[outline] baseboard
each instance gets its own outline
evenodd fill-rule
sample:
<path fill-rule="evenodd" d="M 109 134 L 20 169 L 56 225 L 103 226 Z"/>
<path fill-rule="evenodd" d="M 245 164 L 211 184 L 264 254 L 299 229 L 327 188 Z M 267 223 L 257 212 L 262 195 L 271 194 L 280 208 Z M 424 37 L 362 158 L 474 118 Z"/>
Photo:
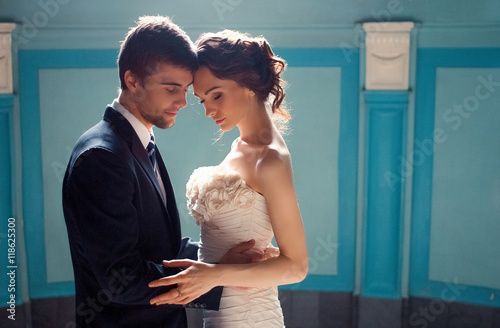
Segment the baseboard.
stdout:
<path fill-rule="evenodd" d="M 500 308 L 491 307 L 455 302 L 446 302 L 441 300 L 412 297 L 408 299 L 389 299 L 361 297 L 345 292 L 304 291 L 294 290 L 279 290 L 279 298 L 282 305 L 286 328 L 307 328 L 311 327 L 330 328 L 423 328 L 464 327 L 493 328 L 500 327 Z M 15 320 L 8 319 L 8 307 L 0 307 L 0 327 L 19 328 L 33 327 L 38 328 L 74 328 L 75 300 L 73 296 L 35 299 L 29 303 L 15 306 Z M 195 328 L 202 327 L 202 311 L 187 309 L 189 328 Z"/>

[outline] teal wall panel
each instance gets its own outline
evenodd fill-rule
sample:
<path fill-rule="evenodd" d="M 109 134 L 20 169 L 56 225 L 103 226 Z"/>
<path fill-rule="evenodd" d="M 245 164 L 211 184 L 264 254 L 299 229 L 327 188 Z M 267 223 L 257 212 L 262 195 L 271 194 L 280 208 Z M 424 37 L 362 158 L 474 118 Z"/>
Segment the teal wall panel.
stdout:
<path fill-rule="evenodd" d="M 23 205 L 27 246 L 29 289 L 31 298 L 71 295 L 74 291 L 69 251 L 61 204 L 61 184 L 65 166 L 74 143 L 81 133 L 99 121 L 106 105 L 116 97 L 119 84 L 116 71 L 116 49 L 104 50 L 26 50 L 20 52 L 20 86 L 24 92 L 20 97 L 23 163 Z M 354 252 L 357 145 L 357 95 L 349 91 L 358 87 L 358 65 L 357 54 L 349 64 L 340 49 L 276 49 L 277 53 L 289 62 L 289 71 L 286 76 L 290 83 L 287 98 L 292 110 L 291 133 L 286 137 L 293 156 L 297 193 L 303 208 L 303 215 L 308 235 L 312 271 L 302 284 L 284 287 L 301 289 L 352 290 L 354 275 Z M 156 139 L 172 178 L 181 215 L 183 234 L 197 239 L 199 228 L 186 212 L 185 185 L 192 171 L 198 166 L 218 164 L 224 157 L 238 131 L 231 131 L 215 142 L 219 135 L 216 127 L 205 117 L 202 105 L 190 93 L 187 106 L 179 116 L 174 128 L 163 131 L 156 129 Z M 317 145 L 325 146 L 325 151 L 315 155 Z"/>
<path fill-rule="evenodd" d="M 40 119 L 42 156 L 44 215 L 44 225 L 47 278 L 47 283 L 73 281 L 73 274 L 65 224 L 62 209 L 62 183 L 69 158 L 75 142 L 84 131 L 97 123 L 102 117 L 105 105 L 112 102 L 113 95 L 117 94 L 116 86 L 118 79 L 117 70 L 113 68 L 86 68 L 70 69 L 60 68 L 56 69 L 39 69 Z"/>
<path fill-rule="evenodd" d="M 301 145 L 309 144 L 310 150 L 298 149 L 292 156 L 298 158 L 310 153 L 303 161 L 304 165 L 294 168 L 295 175 L 309 181 L 296 185 L 299 196 L 302 188 L 307 191 L 307 185 L 322 185 L 313 181 L 326 180 L 326 183 L 338 181 L 338 206 L 338 228 L 334 229 L 335 220 L 324 219 L 328 217 L 335 218 L 335 214 L 328 214 L 329 199 L 322 203 L 311 201 L 320 207 L 312 211 L 314 217 L 304 217 L 306 228 L 309 221 L 320 220 L 317 230 L 322 224 L 327 233 L 323 238 L 317 235 L 307 237 L 313 241 L 313 246 L 308 245 L 311 269 L 321 268 L 322 257 L 330 260 L 326 252 L 337 253 L 336 275 L 324 275 L 322 271 L 312 271 L 301 284 L 281 287 L 288 289 L 352 291 L 354 287 L 356 216 L 358 141 L 358 93 L 352 90 L 359 90 L 359 52 L 353 52 L 351 57 L 346 57 L 343 49 L 288 49 L 279 51 L 279 55 L 286 59 L 290 66 L 303 68 L 312 67 L 338 67 L 340 72 L 340 95 L 340 122 L 335 123 L 331 121 L 335 116 L 331 117 L 338 95 L 337 91 L 328 91 L 329 82 L 315 90 L 325 90 L 326 96 L 320 91 L 316 97 L 316 91 L 291 94 L 292 109 L 294 102 L 305 104 L 297 109 L 297 119 L 292 122 L 292 127 L 302 124 L 300 117 L 318 109 L 308 104 L 316 104 L 315 97 L 327 102 L 322 104 L 317 103 L 318 108 L 332 109 L 326 116 L 313 114 L 305 120 L 312 122 L 310 136 L 299 134 Z M 331 171 L 330 163 L 314 164 L 308 162 L 334 159 L 334 152 L 338 152 L 337 172 L 331 172 L 336 175 L 331 181 L 329 176 L 324 176 L 325 170 L 313 170 L 318 165 L 329 166 Z M 310 79 L 300 83 L 305 83 L 321 85 L 323 81 L 317 77 L 310 75 Z M 316 190 L 306 197 L 304 194 L 303 202 L 309 202 L 308 198 L 321 197 L 325 196 L 315 196 Z M 289 138 L 289 146 L 292 152 L 295 145 L 292 132 Z M 334 144 L 336 133 L 338 123 L 338 145 Z M 316 152 L 322 152 L 322 147 L 327 147 L 326 154 L 320 155 Z M 336 231 L 338 237 L 330 237 Z M 291 93 L 294 89 L 290 85 Z M 301 97 L 302 101 L 295 100 Z"/>
<path fill-rule="evenodd" d="M 57 180 L 49 179 L 49 184 L 45 187 L 43 176 L 43 148 L 51 145 L 43 145 L 40 107 L 41 108 L 40 85 L 40 70 L 47 69 L 92 68 L 112 68 L 116 66 L 117 50 L 107 50 L 98 52 L 83 50 L 78 51 L 68 50 L 59 51 L 19 51 L 19 81 L 22 92 L 20 96 L 22 157 L 23 161 L 22 174 L 24 231 L 26 240 L 26 248 L 29 291 L 30 298 L 35 298 L 70 295 L 74 293 L 74 282 L 67 281 L 68 271 L 68 265 L 63 263 L 63 275 L 55 278 L 53 274 L 57 267 L 47 268 L 47 258 L 56 258 L 65 253 L 62 257 L 68 259 L 67 250 L 57 249 L 58 243 L 64 244 L 65 235 L 61 235 L 55 240 L 46 240 L 46 222 L 52 223 L 52 218 L 46 220 L 45 213 L 45 202 L 51 205 L 57 203 L 58 199 L 50 199 L 46 201 L 44 194 L 45 190 L 51 190 L 53 198 L 58 189 L 55 185 L 51 186 Z M 52 122 L 53 126 L 44 129 L 58 129 L 58 126 L 64 126 L 64 122 Z M 61 221 L 59 212 L 59 227 L 50 227 L 60 233 L 65 232 L 60 225 Z M 48 253 L 46 248 L 54 250 L 56 254 Z M 62 149 L 63 156 L 67 156 L 67 149 Z M 65 138 L 63 134 L 58 138 Z"/>
<path fill-rule="evenodd" d="M 408 91 L 382 91 L 370 90 L 364 92 L 365 98 L 367 123 L 366 144 L 365 201 L 363 244 L 363 260 L 361 295 L 372 297 L 395 298 L 401 298 L 402 242 L 401 236 L 403 216 L 402 203 L 403 184 L 401 179 L 393 179 L 401 169 L 401 158 L 403 157 L 406 131 L 406 121 L 408 106 Z"/>
<path fill-rule="evenodd" d="M 341 69 L 337 67 L 290 67 L 284 79 L 291 81 L 287 90 L 287 102 L 292 111 L 291 132 L 287 137 L 291 154 L 297 188 L 298 200 L 303 220 L 308 223 L 305 227 L 307 244 L 310 260 L 309 275 L 337 275 L 338 271 L 338 205 L 339 194 L 338 175 L 338 155 L 340 124 L 340 99 Z"/>
<path fill-rule="evenodd" d="M 410 295 L 466 302 L 492 306 L 500 306 L 500 291 L 498 287 L 498 237 L 499 233 L 498 218 L 498 141 L 499 129 L 498 96 L 495 92 L 499 89 L 500 48 L 485 49 L 419 49 L 418 54 L 417 79 L 415 113 L 415 154 L 413 164 L 413 192 L 410 273 Z"/>
<path fill-rule="evenodd" d="M 429 279 L 436 281 L 456 280 L 462 284 L 494 288 L 500 291 L 500 238 L 500 106 L 500 68 L 438 68 L 436 75 L 436 95 L 435 128 L 445 131 L 446 140 L 434 144 L 433 168 Z"/>
<path fill-rule="evenodd" d="M 0 95 L 0 255 L 0 266 L 2 269 L 2 274 L 0 274 L 0 299 L 4 301 L 10 300 L 11 293 L 16 296 L 16 300 L 19 300 L 19 284 L 16 292 L 16 283 L 14 282 L 14 290 L 9 287 L 11 278 L 7 273 L 10 272 L 10 265 L 14 271 L 20 272 L 17 268 L 19 254 L 8 251 L 13 242 L 14 250 L 19 250 L 21 245 L 15 245 L 20 241 L 16 237 L 19 227 L 16 223 L 16 218 L 14 215 L 12 205 L 12 172 L 12 140 L 11 135 L 12 117 L 12 113 L 14 106 L 14 95 L 10 94 Z M 18 272 L 14 277 L 19 281 L 20 274 Z M 8 256 L 12 254 L 16 256 Z M 11 258 L 14 262 L 10 262 Z"/>

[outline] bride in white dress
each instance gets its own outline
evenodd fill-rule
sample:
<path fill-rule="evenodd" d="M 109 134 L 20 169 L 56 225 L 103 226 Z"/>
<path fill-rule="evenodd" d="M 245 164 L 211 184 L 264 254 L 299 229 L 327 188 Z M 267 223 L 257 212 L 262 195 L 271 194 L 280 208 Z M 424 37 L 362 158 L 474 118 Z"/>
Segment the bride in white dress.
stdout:
<path fill-rule="evenodd" d="M 283 138 L 273 122 L 274 118 L 289 119 L 289 115 L 281 105 L 284 98 L 281 75 L 286 66 L 285 61 L 274 55 L 265 38 L 253 38 L 245 34 L 227 30 L 214 34 L 203 34 L 197 42 L 200 67 L 195 73 L 193 86 L 195 95 L 199 97 L 209 117 L 225 131 L 238 127 L 240 135 L 232 144 L 230 152 L 220 165 L 200 168 L 194 171 L 187 185 L 188 209 L 201 227 L 201 238 L 199 252 L 199 262 L 184 260 L 168 261 L 165 266 L 185 268 L 181 273 L 150 283 L 154 286 L 177 284 L 178 288 L 151 301 L 157 304 L 187 304 L 216 286 L 224 286 L 219 311 L 204 311 L 204 327 L 284 327 L 283 317 L 275 286 L 300 282 L 307 274 L 308 260 L 303 226 L 295 194 L 290 156 Z M 279 256 L 263 261 L 244 264 L 216 264 L 225 253 L 234 246 L 252 238 L 255 242 L 252 252 L 264 253 L 274 236 L 280 251 Z"/>

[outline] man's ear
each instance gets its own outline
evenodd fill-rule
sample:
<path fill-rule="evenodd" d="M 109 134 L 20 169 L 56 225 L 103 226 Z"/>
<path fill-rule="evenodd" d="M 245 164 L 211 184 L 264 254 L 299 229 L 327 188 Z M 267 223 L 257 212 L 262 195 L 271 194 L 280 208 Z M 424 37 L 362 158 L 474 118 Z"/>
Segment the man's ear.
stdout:
<path fill-rule="evenodd" d="M 137 77 L 131 70 L 127 70 L 124 75 L 124 80 L 126 84 L 128 89 L 133 92 L 136 90 L 140 83 L 139 79 Z"/>

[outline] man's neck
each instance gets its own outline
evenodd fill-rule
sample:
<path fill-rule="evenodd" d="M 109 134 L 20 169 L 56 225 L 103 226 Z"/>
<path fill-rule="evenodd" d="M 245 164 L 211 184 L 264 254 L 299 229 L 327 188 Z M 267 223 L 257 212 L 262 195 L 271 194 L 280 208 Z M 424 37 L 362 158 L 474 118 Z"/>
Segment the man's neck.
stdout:
<path fill-rule="evenodd" d="M 138 109 L 136 104 L 132 97 L 127 90 L 121 90 L 119 95 L 118 98 L 118 102 L 133 115 L 147 128 L 150 133 L 152 132 L 153 125 L 145 121 L 143 117 Z"/>

